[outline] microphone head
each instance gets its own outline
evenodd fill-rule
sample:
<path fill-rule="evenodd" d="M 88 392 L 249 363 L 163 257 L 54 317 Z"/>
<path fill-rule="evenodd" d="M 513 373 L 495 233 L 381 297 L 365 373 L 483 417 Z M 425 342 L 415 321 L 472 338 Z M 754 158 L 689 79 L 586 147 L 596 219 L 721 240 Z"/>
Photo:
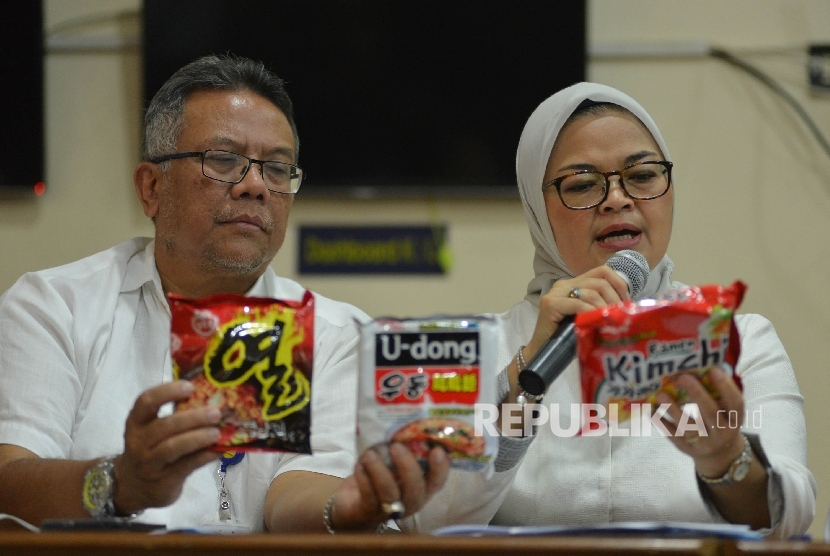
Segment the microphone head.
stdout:
<path fill-rule="evenodd" d="M 643 255 L 633 250 L 621 250 L 610 257 L 605 264 L 620 274 L 627 282 L 629 286 L 629 293 L 632 299 L 642 292 L 648 279 L 649 273 L 649 268 L 648 263 Z"/>

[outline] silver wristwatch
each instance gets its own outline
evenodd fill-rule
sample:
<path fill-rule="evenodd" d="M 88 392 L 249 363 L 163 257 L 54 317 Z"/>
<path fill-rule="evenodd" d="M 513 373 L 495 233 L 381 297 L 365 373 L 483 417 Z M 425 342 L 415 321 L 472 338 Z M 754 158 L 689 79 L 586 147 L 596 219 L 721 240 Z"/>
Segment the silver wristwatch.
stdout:
<path fill-rule="evenodd" d="M 744 446 L 743 450 L 738 458 L 732 462 L 724 475 L 717 478 L 707 478 L 698 473 L 697 476 L 705 483 L 709 485 L 727 485 L 737 483 L 743 480 L 749 472 L 753 458 L 753 452 L 749 440 L 743 434 Z"/>
<path fill-rule="evenodd" d="M 91 516 L 96 518 L 105 517 L 114 517 L 116 513 L 114 504 L 115 492 L 114 457 L 102 461 L 87 470 L 84 480 L 82 494 L 82 503 Z"/>

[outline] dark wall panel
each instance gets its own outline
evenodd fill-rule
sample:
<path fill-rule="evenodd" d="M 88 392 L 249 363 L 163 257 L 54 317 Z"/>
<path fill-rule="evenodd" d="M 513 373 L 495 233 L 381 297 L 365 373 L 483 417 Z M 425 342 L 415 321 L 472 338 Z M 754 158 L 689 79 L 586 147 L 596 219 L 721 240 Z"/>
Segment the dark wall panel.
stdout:
<path fill-rule="evenodd" d="M 0 74 L 5 79 L 0 89 L 0 195 L 34 194 L 36 184 L 44 180 L 44 129 L 42 8 L 40 1 L 28 1 L 15 3 L 13 8 L 4 10 L 0 22 Z"/>
<path fill-rule="evenodd" d="M 294 103 L 301 144 L 300 164 L 308 174 L 301 195 L 488 195 L 515 194 L 515 151 L 523 125 L 537 104 L 560 88 L 585 79 L 585 1 L 524 0 L 516 3 L 499 0 L 164 0 L 144 0 L 145 96 L 148 100 L 166 78 L 184 64 L 204 54 L 229 52 L 262 60 L 285 81 Z"/>

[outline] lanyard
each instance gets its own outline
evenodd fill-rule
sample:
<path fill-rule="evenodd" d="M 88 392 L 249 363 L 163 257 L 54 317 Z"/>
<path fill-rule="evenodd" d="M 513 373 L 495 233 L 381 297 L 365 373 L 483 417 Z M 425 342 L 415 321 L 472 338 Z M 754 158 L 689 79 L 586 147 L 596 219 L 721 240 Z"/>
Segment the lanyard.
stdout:
<path fill-rule="evenodd" d="M 219 491 L 219 519 L 222 521 L 229 521 L 232 517 L 232 511 L 231 498 L 225 484 L 225 479 L 228 468 L 241 462 L 244 457 L 244 452 L 226 451 L 220 460 L 220 465 L 218 471 L 218 475 L 220 484 Z"/>

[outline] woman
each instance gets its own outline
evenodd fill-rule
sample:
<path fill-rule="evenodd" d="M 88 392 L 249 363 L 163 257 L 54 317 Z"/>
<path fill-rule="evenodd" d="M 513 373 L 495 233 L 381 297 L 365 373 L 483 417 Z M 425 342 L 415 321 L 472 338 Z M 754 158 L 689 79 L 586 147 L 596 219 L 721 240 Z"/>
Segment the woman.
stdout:
<path fill-rule="evenodd" d="M 659 435 L 633 437 L 603 436 L 560 437 L 544 425 L 526 439 L 503 438 L 493 477 L 453 471 L 446 487 L 418 515 L 404 523 L 406 529 L 423 531 L 455 523 L 488 523 L 510 525 L 594 524 L 639 520 L 742 523 L 781 539 L 804 532 L 811 524 L 815 509 L 815 481 L 806 467 L 806 442 L 802 403 L 790 362 L 770 322 L 758 315 L 736 316 L 743 349 L 737 368 L 744 385 L 743 393 L 718 367 L 712 373 L 720 397 L 716 401 L 693 376 L 684 376 L 681 383 L 698 407 L 709 434 L 691 437 Z M 674 195 L 669 152 L 653 120 L 635 100 L 608 86 L 582 82 L 553 95 L 538 107 L 525 126 L 516 156 L 519 187 L 535 250 L 534 277 L 524 300 L 497 317 L 502 328 L 500 391 L 502 401 L 515 402 L 519 393 L 517 379 L 520 369 L 539 351 L 564 317 L 629 299 L 626 283 L 603 263 L 618 250 L 633 249 L 645 257 L 652 272 L 639 298 L 651 297 L 682 285 L 671 281 L 673 263 L 666 254 L 672 226 Z M 560 426 L 568 429 L 570 405 L 581 401 L 578 364 L 574 362 L 555 380 L 540 403 L 560 408 Z M 716 426 L 718 410 L 759 417 L 755 421 Z M 682 410 L 662 393 L 659 403 L 672 403 L 666 426 L 670 433 Z M 644 169 L 653 177 L 644 188 L 638 182 Z M 586 188 L 584 171 L 594 172 L 592 185 Z"/>

